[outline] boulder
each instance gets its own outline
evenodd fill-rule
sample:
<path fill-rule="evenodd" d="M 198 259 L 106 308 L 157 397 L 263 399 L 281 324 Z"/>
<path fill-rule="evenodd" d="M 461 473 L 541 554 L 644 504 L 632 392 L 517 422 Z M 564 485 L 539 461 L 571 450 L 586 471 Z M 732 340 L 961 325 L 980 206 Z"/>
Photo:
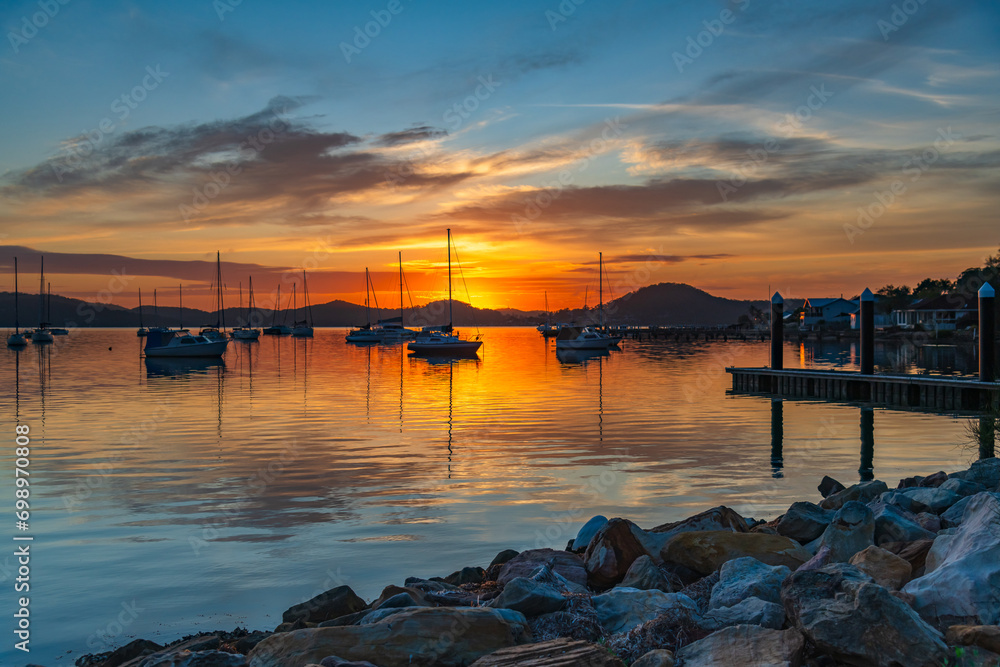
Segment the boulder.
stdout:
<path fill-rule="evenodd" d="M 313 623 L 318 623 L 366 609 L 367 605 L 349 586 L 343 585 L 327 591 L 305 602 L 292 606 L 283 613 L 282 618 L 283 623 L 293 623 L 298 620 Z"/>
<path fill-rule="evenodd" d="M 782 593 L 784 607 L 790 623 L 800 630 L 820 651 L 843 663 L 857 665 L 939 667 L 947 656 L 947 648 L 940 633 L 924 621 L 907 605 L 854 566 L 842 563 L 835 563 L 816 570 L 796 572 L 784 582 Z"/>
<path fill-rule="evenodd" d="M 550 586 L 563 594 L 572 593 L 590 594 L 589 589 L 585 586 L 570 581 L 556 572 L 553 568 L 553 562 L 545 564 L 534 570 L 528 578 L 533 581 Z"/>
<path fill-rule="evenodd" d="M 937 488 L 953 492 L 962 497 L 970 496 L 987 490 L 983 485 L 953 477 L 949 479 Z"/>
<path fill-rule="evenodd" d="M 112 652 L 100 663 L 101 667 L 116 667 L 136 658 L 153 654 L 162 651 L 164 647 L 154 642 L 143 639 L 135 639 L 129 643 L 116 649 Z"/>
<path fill-rule="evenodd" d="M 398 608 L 420 606 L 428 606 L 426 605 L 417 604 L 412 596 L 407 593 L 399 593 L 381 602 L 376 608 L 379 609 Z"/>
<path fill-rule="evenodd" d="M 845 489 L 846 487 L 838 481 L 828 476 L 824 476 L 817 488 L 823 498 L 826 498 Z"/>
<path fill-rule="evenodd" d="M 319 663 L 320 667 L 378 667 L 367 661 L 350 661 L 342 659 L 336 656 L 328 656 Z"/>
<path fill-rule="evenodd" d="M 1000 459 L 994 458 L 988 458 L 975 461 L 968 470 L 954 473 L 950 477 L 976 483 L 981 485 L 988 490 L 999 490 L 1000 482 Z"/>
<path fill-rule="evenodd" d="M 389 585 L 384 588 L 377 599 L 370 604 L 371 609 L 378 609 L 384 607 L 391 598 L 394 602 L 392 606 L 429 606 L 424 592 L 417 588 L 413 587 L 402 587 L 394 585 Z M 409 598 L 410 602 L 407 604 L 403 599 L 403 597 Z"/>
<path fill-rule="evenodd" d="M 719 581 L 712 590 L 709 607 L 713 609 L 720 607 L 730 607 L 748 598 L 758 598 L 764 601 L 781 604 L 781 584 L 791 572 L 787 566 L 770 566 L 752 557 L 743 557 L 727 561 L 721 567 Z"/>
<path fill-rule="evenodd" d="M 777 533 L 795 540 L 802 544 L 810 542 L 821 536 L 833 518 L 835 512 L 821 508 L 818 504 L 807 502 L 796 502 L 791 505 L 788 510 L 778 521 L 775 527 Z"/>
<path fill-rule="evenodd" d="M 530 617 L 562 610 L 566 604 L 566 599 L 560 591 L 547 584 L 538 582 L 528 578 L 518 577 L 508 582 L 500 595 L 491 601 L 490 607 L 512 609 Z"/>
<path fill-rule="evenodd" d="M 636 534 L 642 532 L 640 528 L 626 519 L 615 518 L 611 520 L 594 535 L 584 555 L 584 565 L 589 576 L 589 585 L 598 590 L 609 588 L 622 581 L 633 562 L 642 555 L 649 555 Z"/>
<path fill-rule="evenodd" d="M 682 594 L 693 600 L 698 606 L 699 611 L 705 612 L 709 607 L 712 591 L 720 579 L 720 571 L 716 571 L 710 575 L 703 577 L 679 591 Z"/>
<path fill-rule="evenodd" d="M 884 493 L 879 496 L 878 501 L 887 505 L 891 505 L 897 507 L 913 516 L 920 511 L 917 507 L 917 505 L 904 490 L 896 490 Z"/>
<path fill-rule="evenodd" d="M 921 479 L 918 484 L 919 487 L 926 487 L 935 488 L 939 487 L 949 479 L 948 474 L 943 471 L 939 471 Z"/>
<path fill-rule="evenodd" d="M 571 545 L 571 551 L 578 552 L 586 550 L 594 536 L 607 524 L 609 520 L 601 514 L 590 519 L 581 527 Z"/>
<path fill-rule="evenodd" d="M 819 504 L 821 508 L 832 510 L 839 510 L 846 502 L 853 501 L 858 501 L 862 503 L 866 503 L 877 497 L 881 494 L 888 491 L 887 485 L 878 479 L 870 482 L 864 482 L 857 484 L 835 493 L 825 498 Z"/>
<path fill-rule="evenodd" d="M 958 624 L 981 625 L 994 625 L 1000 623 L 1000 596 L 996 592 L 1000 586 L 1000 497 L 991 493 L 982 493 L 972 497 L 966 508 L 963 521 L 950 535 L 939 535 L 934 546 L 936 567 L 930 572 L 908 583 L 902 590 L 914 596 L 914 608 L 925 618 L 942 628 Z M 937 540 L 942 540 L 942 548 L 938 549 Z"/>
<path fill-rule="evenodd" d="M 683 532 L 713 530 L 726 530 L 734 532 L 749 532 L 749 524 L 745 518 L 730 508 L 723 506 L 718 506 L 687 518 L 680 521 L 663 524 L 651 529 L 646 532 L 661 534 L 666 534 L 670 536 Z"/>
<path fill-rule="evenodd" d="M 954 504 L 940 515 L 941 524 L 944 529 L 955 527 L 961 524 L 964 514 L 965 509 L 971 500 L 971 496 L 966 496 Z"/>
<path fill-rule="evenodd" d="M 880 547 L 889 542 L 910 542 L 935 538 L 935 534 L 925 529 L 916 522 L 915 516 L 895 505 L 881 502 L 875 502 L 870 505 L 873 511 L 875 525 L 874 538 L 874 543 Z"/>
<path fill-rule="evenodd" d="M 568 610 L 544 614 L 529 620 L 531 631 L 534 641 L 544 641 L 557 638 L 565 638 L 597 642 L 604 639 L 606 633 L 600 624 L 592 607 L 587 610 L 581 610 L 570 604 Z"/>
<path fill-rule="evenodd" d="M 716 667 L 723 665 L 730 667 L 775 667 L 780 666 L 797 667 L 801 665 L 805 650 L 805 642 L 801 633 L 794 628 L 783 631 L 749 625 L 738 625 L 722 629 L 677 651 L 677 659 L 685 667 Z"/>
<path fill-rule="evenodd" d="M 666 649 L 675 652 L 681 646 L 707 636 L 712 633 L 701 626 L 702 618 L 697 612 L 684 605 L 677 605 L 649 621 L 632 629 L 628 632 L 613 635 L 607 639 L 607 646 L 627 663 L 634 662 L 649 651 L 656 649 Z"/>
<path fill-rule="evenodd" d="M 924 570 L 927 555 L 935 540 L 919 540 L 912 542 L 891 542 L 885 543 L 881 546 L 888 551 L 906 560 L 911 566 L 913 577 L 922 576 Z"/>
<path fill-rule="evenodd" d="M 796 542 L 786 537 L 759 533 L 745 533 L 718 531 L 694 531 L 675 534 L 660 553 L 664 561 L 680 564 L 704 575 L 710 574 L 721 567 L 728 560 L 749 556 L 769 565 L 782 565 L 795 569 L 810 559 L 812 555 Z"/>
<path fill-rule="evenodd" d="M 921 512 L 915 516 L 916 522 L 924 529 L 935 534 L 941 530 L 942 526 L 940 517 L 934 514 L 926 512 Z"/>
<path fill-rule="evenodd" d="M 503 609 L 442 607 L 405 609 L 387 619 L 368 625 L 303 629 L 271 636 L 257 644 L 247 657 L 251 667 L 303 667 L 311 663 L 317 663 L 327 656 L 336 655 L 348 660 L 368 660 L 381 667 L 424 666 L 440 665 L 458 667 L 502 648 L 526 642 L 530 638 L 525 617 L 518 612 Z"/>
<path fill-rule="evenodd" d="M 923 480 L 923 476 L 915 476 L 906 478 L 901 478 L 897 486 L 897 489 L 912 488 L 919 486 L 919 483 Z"/>
<path fill-rule="evenodd" d="M 588 642 L 561 638 L 548 641 L 501 649 L 476 660 L 471 667 L 514 667 L 522 665 L 529 667 L 567 667 L 573 665 L 584 665 L 595 667 L 625 667 L 624 663 L 602 646 Z"/>
<path fill-rule="evenodd" d="M 552 570 L 571 582 L 586 587 L 587 579 L 587 573 L 580 557 L 572 553 L 544 548 L 529 550 L 522 552 L 503 565 L 497 580 L 502 585 L 517 577 L 529 577 L 539 568 L 548 564 Z"/>
<path fill-rule="evenodd" d="M 673 653 L 666 649 L 655 649 L 644 654 L 637 660 L 632 663 L 630 667 L 674 667 L 675 663 Z"/>
<path fill-rule="evenodd" d="M 755 597 L 749 597 L 732 606 L 711 609 L 703 615 L 703 627 L 709 630 L 715 630 L 736 625 L 753 625 L 780 630 L 785 624 L 785 614 L 782 604 L 765 601 Z"/>
<path fill-rule="evenodd" d="M 142 661 L 142 667 L 248 667 L 245 656 L 228 652 L 214 650 L 202 651 L 194 651 L 182 650 L 182 651 L 153 654 Z"/>
<path fill-rule="evenodd" d="M 1000 653 L 1000 626 L 994 625 L 981 625 L 977 626 L 965 625 L 955 625 L 948 628 L 946 634 L 946 640 L 949 645 L 976 646 L 995 653 Z"/>
<path fill-rule="evenodd" d="M 671 582 L 650 556 L 644 554 L 636 559 L 629 568 L 621 582 L 621 586 L 643 590 L 658 590 L 669 593 L 674 592 L 675 588 Z"/>
<path fill-rule="evenodd" d="M 934 488 L 925 488 L 921 487 L 910 490 L 909 489 L 904 492 L 906 496 L 910 499 L 916 512 L 931 512 L 935 514 L 940 514 L 949 508 L 961 499 L 959 495 L 952 491 L 946 489 Z"/>
<path fill-rule="evenodd" d="M 825 546 L 830 548 L 829 559 L 833 562 L 846 562 L 856 553 L 874 544 L 875 523 L 873 513 L 867 506 L 857 501 L 848 501 L 835 513 L 831 522 L 826 528 L 817 545 L 818 550 Z"/>
<path fill-rule="evenodd" d="M 825 566 L 833 562 L 831 556 L 831 549 L 827 546 L 822 546 L 817 550 L 815 555 L 808 561 L 799 567 L 797 571 L 815 570 Z"/>
<path fill-rule="evenodd" d="M 869 576 L 878 584 L 890 590 L 898 590 L 909 581 L 912 571 L 910 563 L 904 559 L 884 549 L 875 546 L 871 546 L 851 557 L 850 563 Z"/>
<path fill-rule="evenodd" d="M 505 564 L 518 555 L 520 554 L 517 550 L 507 549 L 498 553 L 494 558 L 489 565 L 490 568 L 496 565 L 501 565 Z"/>
<path fill-rule="evenodd" d="M 477 584 L 483 582 L 485 577 L 486 571 L 480 567 L 466 567 L 444 578 L 447 583 L 458 586 L 469 583 Z"/>
<path fill-rule="evenodd" d="M 592 601 L 597 613 L 598 620 L 607 633 L 612 634 L 626 632 L 634 627 L 652 619 L 676 606 L 681 606 L 697 612 L 697 604 L 685 595 L 676 593 L 669 594 L 656 590 L 643 590 L 617 587 L 605 593 L 593 597 Z"/>

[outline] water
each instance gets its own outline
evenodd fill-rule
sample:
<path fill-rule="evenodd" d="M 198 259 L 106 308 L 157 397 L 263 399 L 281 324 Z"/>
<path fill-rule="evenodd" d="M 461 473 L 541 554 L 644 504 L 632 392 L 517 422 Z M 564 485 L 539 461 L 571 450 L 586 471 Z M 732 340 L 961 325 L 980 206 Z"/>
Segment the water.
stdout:
<path fill-rule="evenodd" d="M 119 646 L 138 636 L 165 642 L 199 629 L 274 628 L 285 608 L 344 582 L 368 600 L 408 576 L 443 576 L 466 565 L 486 565 L 502 548 L 562 547 L 591 515 L 625 516 L 648 528 L 724 503 L 749 516 L 773 518 L 795 500 L 819 498 L 815 485 L 825 473 L 851 484 L 869 469 L 892 484 L 901 476 L 956 469 L 972 461 L 965 419 L 901 411 L 874 411 L 874 451 L 862 452 L 864 410 L 845 405 L 790 401 L 780 404 L 781 451 L 772 451 L 772 401 L 762 397 L 726 395 L 731 383 L 724 366 L 766 364 L 767 342 L 625 342 L 623 350 L 591 359 L 557 359 L 552 342 L 527 329 L 488 329 L 480 359 L 437 363 L 409 356 L 399 347 L 354 347 L 343 342 L 343 330 L 318 330 L 314 340 L 264 337 L 257 343 L 232 342 L 223 363 L 143 360 L 132 330 L 81 330 L 48 346 L 3 353 L 0 425 L 8 438 L 0 496 L 13 505 L 14 421 L 31 426 L 31 585 L 32 653 L 25 656 L 6 640 L 0 650 L 2 664 L 70 664 L 79 654 Z M 785 366 L 852 366 L 851 346 L 827 344 L 821 348 L 788 344 Z M 887 351 L 882 363 L 918 371 L 923 360 Z M 16 565 L 10 547 L 0 559 L 2 584 L 11 587 Z M 14 595 L 4 595 L 3 612 L 11 638 Z M 943 369 L 963 371 L 963 356 L 944 354 Z"/>

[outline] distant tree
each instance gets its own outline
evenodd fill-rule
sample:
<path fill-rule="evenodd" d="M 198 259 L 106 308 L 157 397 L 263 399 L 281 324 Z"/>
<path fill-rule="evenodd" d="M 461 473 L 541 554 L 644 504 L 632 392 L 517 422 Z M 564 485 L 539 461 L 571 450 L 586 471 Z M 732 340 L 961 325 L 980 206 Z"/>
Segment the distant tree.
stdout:
<path fill-rule="evenodd" d="M 889 284 L 878 289 L 876 294 L 883 297 L 878 303 L 879 310 L 885 313 L 887 313 L 904 308 L 910 304 L 913 299 L 913 294 L 910 287 L 905 285 L 897 286 Z"/>
<path fill-rule="evenodd" d="M 913 297 L 921 299 L 930 298 L 952 291 L 956 286 L 956 282 L 945 278 L 937 279 L 925 278 L 913 289 Z"/>

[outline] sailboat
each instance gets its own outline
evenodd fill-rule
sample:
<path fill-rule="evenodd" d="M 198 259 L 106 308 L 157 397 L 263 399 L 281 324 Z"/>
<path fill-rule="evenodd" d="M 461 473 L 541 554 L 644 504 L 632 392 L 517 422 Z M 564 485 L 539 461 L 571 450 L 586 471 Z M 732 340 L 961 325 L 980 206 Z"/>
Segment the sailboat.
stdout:
<path fill-rule="evenodd" d="M 198 333 L 210 340 L 225 340 L 227 337 L 224 328 L 224 310 L 222 290 L 221 267 L 220 253 L 217 250 L 217 269 L 215 278 L 216 292 L 216 305 L 217 319 L 215 325 L 204 325 Z"/>
<path fill-rule="evenodd" d="M 371 321 L 370 307 L 371 289 L 371 284 L 369 270 L 366 266 L 366 296 L 365 300 L 366 312 L 366 324 L 350 331 L 345 338 L 346 342 L 357 343 L 379 343 L 383 341 L 383 331 L 381 327 L 373 327 Z"/>
<path fill-rule="evenodd" d="M 566 326 L 561 328 L 556 338 L 556 351 L 565 349 L 574 350 L 606 350 L 619 343 L 622 337 L 610 336 L 604 332 L 603 285 L 604 274 L 603 269 L 603 253 L 599 253 L 599 327 L 588 327 Z"/>
<path fill-rule="evenodd" d="M 47 283 L 47 295 L 46 318 L 51 323 L 51 283 Z M 49 331 L 53 336 L 58 335 L 68 335 L 68 329 L 59 327 L 53 327 L 49 326 Z"/>
<path fill-rule="evenodd" d="M 26 346 L 27 341 L 24 335 L 20 332 L 19 327 L 18 289 L 17 276 L 17 259 L 15 256 L 14 261 L 15 291 L 15 332 L 10 335 L 7 340 L 8 347 L 17 348 Z"/>
<path fill-rule="evenodd" d="M 142 315 L 143 313 L 141 295 L 141 288 L 139 288 L 139 312 L 140 326 L 136 333 L 137 337 L 143 337 L 147 335 L 148 331 L 143 324 L 143 320 Z"/>
<path fill-rule="evenodd" d="M 168 328 L 162 326 L 161 321 L 159 317 L 158 312 L 157 290 L 154 288 L 154 319 L 156 322 L 156 326 L 150 327 L 146 330 L 149 332 L 156 331 L 168 331 Z"/>
<path fill-rule="evenodd" d="M 263 334 L 268 335 L 287 335 L 291 333 L 291 329 L 283 323 L 279 325 L 276 322 L 276 317 L 281 304 L 280 293 L 280 282 L 277 289 L 277 297 L 274 310 L 272 312 L 272 325 L 263 330 Z"/>
<path fill-rule="evenodd" d="M 382 335 L 383 342 L 401 342 L 405 340 L 411 340 L 416 337 L 418 332 L 404 327 L 403 322 L 404 307 L 403 296 L 403 277 L 401 257 L 401 251 L 398 255 L 399 275 L 400 313 L 398 317 L 385 319 L 381 319 L 377 322 L 382 328 Z"/>
<path fill-rule="evenodd" d="M 451 268 L 451 230 L 447 229 L 448 260 L 448 291 L 449 321 L 447 325 L 436 327 L 424 327 L 414 340 L 408 343 L 407 348 L 412 352 L 431 355 L 451 355 L 474 354 L 482 345 L 481 334 L 477 334 L 473 340 L 462 339 L 454 333 L 453 322 L 453 310 Z"/>
<path fill-rule="evenodd" d="M 44 321 L 43 317 L 45 305 L 44 257 L 41 257 L 40 281 L 39 296 L 39 327 L 32 331 L 31 338 L 33 343 L 49 343 L 53 342 L 53 337 L 48 327 L 49 323 Z"/>
<path fill-rule="evenodd" d="M 549 309 L 547 298 L 547 292 L 544 293 L 545 303 L 545 309 L 546 321 L 544 324 L 540 324 L 535 328 L 545 337 L 549 337 L 554 336 L 558 333 L 559 327 L 551 325 L 551 313 Z"/>
<path fill-rule="evenodd" d="M 306 318 L 301 321 L 294 322 L 291 335 L 295 337 L 313 337 L 314 333 L 312 322 L 311 304 L 309 302 L 308 291 L 307 287 L 305 270 L 303 268 L 303 286 L 306 314 Z"/>
<path fill-rule="evenodd" d="M 258 340 L 261 330 L 247 326 L 237 326 L 232 331 L 232 338 L 242 340 L 254 341 Z M 252 278 L 251 275 L 249 286 L 249 306 L 245 313 L 245 321 L 249 325 L 250 321 L 250 313 L 255 311 L 255 307 L 253 295 Z M 243 304 L 242 297 L 242 284 L 240 283 L 239 291 L 240 299 L 240 308 Z"/>

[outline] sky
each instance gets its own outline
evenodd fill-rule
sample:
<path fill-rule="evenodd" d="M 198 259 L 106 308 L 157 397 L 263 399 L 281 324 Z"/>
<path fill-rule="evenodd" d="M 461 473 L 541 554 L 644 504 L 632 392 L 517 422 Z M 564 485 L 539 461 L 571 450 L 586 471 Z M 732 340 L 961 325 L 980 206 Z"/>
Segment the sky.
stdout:
<path fill-rule="evenodd" d="M 235 0 L 154 2 L 39 0 L 1 4 L 0 84 L 5 100 L 0 156 L 0 273 L 11 290 L 13 257 L 18 256 L 23 288 L 37 291 L 40 254 L 53 293 L 135 307 L 139 294 L 185 286 L 185 305 L 209 308 L 216 252 L 221 253 L 227 305 L 234 305 L 238 287 L 269 291 L 307 276 L 311 302 L 364 300 L 366 267 L 381 300 L 398 301 L 400 253 L 410 297 L 418 304 L 447 295 L 447 228 L 463 270 L 455 273 L 456 297 L 480 307 L 576 308 L 598 291 L 598 252 L 606 267 L 605 297 L 661 282 L 683 282 L 729 298 L 834 296 L 931 277 L 954 277 L 1000 247 L 1000 6 L 988 1 L 716 2 L 509 1 L 504 3 L 426 2 L 411 0 L 270 3 Z"/>

